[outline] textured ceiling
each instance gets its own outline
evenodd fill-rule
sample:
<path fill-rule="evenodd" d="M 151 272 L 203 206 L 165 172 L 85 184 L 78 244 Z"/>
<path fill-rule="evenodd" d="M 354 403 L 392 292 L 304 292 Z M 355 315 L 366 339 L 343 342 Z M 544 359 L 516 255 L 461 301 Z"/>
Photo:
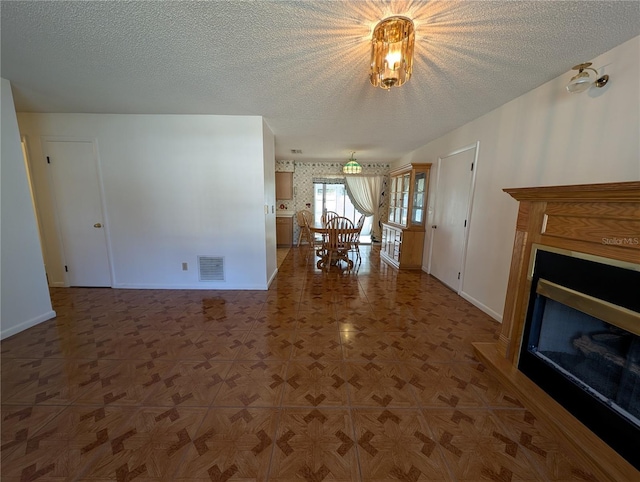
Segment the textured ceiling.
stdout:
<path fill-rule="evenodd" d="M 325 1 L 207 1 L 203 2 L 55 1 L 1 1 L 1 76 L 12 81 L 17 111 L 49 112 L 262 115 L 276 136 L 276 159 L 345 160 L 353 149 L 360 161 L 393 161 L 408 152 L 558 76 L 569 73 L 571 66 L 595 57 L 640 33 L 640 2 L 635 1 Z M 413 77 L 406 85 L 390 91 L 373 88 L 368 81 L 369 41 L 373 27 L 381 19 L 394 13 L 413 17 L 417 29 Z M 303 154 L 291 154 L 291 149 L 301 149 Z"/>

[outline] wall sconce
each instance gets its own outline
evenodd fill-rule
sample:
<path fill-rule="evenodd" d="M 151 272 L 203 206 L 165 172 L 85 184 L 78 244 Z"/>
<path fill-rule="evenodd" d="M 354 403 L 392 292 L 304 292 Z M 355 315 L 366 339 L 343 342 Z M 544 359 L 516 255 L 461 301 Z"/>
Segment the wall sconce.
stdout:
<path fill-rule="evenodd" d="M 570 82 L 567 84 L 566 88 L 569 93 L 580 93 L 586 91 L 593 85 L 600 88 L 607 84 L 609 77 L 608 75 L 604 75 L 599 78 L 596 70 L 590 67 L 593 63 L 587 62 L 572 67 L 572 70 L 578 70 L 578 74 L 571 78 Z"/>
<path fill-rule="evenodd" d="M 362 167 L 354 158 L 355 151 L 354 151 L 346 164 L 344 165 L 342 170 L 344 174 L 358 174 L 362 172 Z"/>
<path fill-rule="evenodd" d="M 378 23 L 373 32 L 372 39 L 370 80 L 372 85 L 388 90 L 392 87 L 400 86 L 410 79 L 412 71 L 413 56 L 415 37 L 414 24 L 409 18 L 398 16 L 391 16 Z"/>

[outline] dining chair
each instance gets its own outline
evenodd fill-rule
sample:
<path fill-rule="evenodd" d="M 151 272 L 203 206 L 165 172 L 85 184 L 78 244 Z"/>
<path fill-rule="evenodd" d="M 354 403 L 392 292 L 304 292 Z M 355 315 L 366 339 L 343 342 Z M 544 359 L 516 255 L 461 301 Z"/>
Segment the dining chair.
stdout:
<path fill-rule="evenodd" d="M 341 217 L 338 213 L 331 211 L 326 211 L 322 214 L 321 218 L 321 222 L 323 226 L 326 226 L 328 222 L 332 219 L 336 217 Z"/>
<path fill-rule="evenodd" d="M 364 223 L 366 219 L 366 215 L 362 214 L 359 219 L 355 226 L 358 231 L 353 234 L 350 246 L 350 252 L 355 252 L 357 261 L 361 261 L 361 257 L 359 249 L 361 231 L 363 227 Z"/>
<path fill-rule="evenodd" d="M 301 210 L 296 212 L 296 218 L 299 230 L 299 234 L 297 243 L 297 247 L 299 247 L 303 238 L 305 238 L 309 244 L 313 244 L 313 240 L 310 236 L 310 231 L 305 228 L 305 217 L 311 220 L 307 224 L 312 224 L 312 215 L 310 211 L 306 210 Z"/>
<path fill-rule="evenodd" d="M 355 229 L 352 221 L 345 217 L 337 216 L 329 219 L 326 225 L 327 231 L 327 235 L 323 241 L 323 249 L 326 250 L 325 261 L 325 265 L 327 269 L 332 265 L 334 258 L 336 263 L 341 260 L 345 261 L 350 269 L 353 267 L 353 262 L 349 259 L 348 255 L 351 245 L 352 239 Z"/>
<path fill-rule="evenodd" d="M 303 218 L 304 228 L 303 228 L 306 232 L 306 236 L 309 241 L 310 247 L 314 250 L 321 248 L 323 239 L 321 235 L 313 233 L 311 229 L 311 226 L 313 222 L 311 213 L 309 211 L 305 211 Z"/>

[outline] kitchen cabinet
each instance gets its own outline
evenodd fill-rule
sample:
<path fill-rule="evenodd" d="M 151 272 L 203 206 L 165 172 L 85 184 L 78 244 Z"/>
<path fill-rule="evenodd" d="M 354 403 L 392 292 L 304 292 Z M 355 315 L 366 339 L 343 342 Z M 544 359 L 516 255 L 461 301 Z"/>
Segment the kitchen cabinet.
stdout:
<path fill-rule="evenodd" d="M 293 216 L 276 216 L 276 242 L 278 247 L 291 247 L 293 243 Z"/>
<path fill-rule="evenodd" d="M 428 186 L 431 164 L 425 163 L 416 163 L 404 166 L 391 172 L 390 177 L 391 189 L 390 189 L 388 222 L 383 224 L 381 258 L 396 268 L 405 269 L 422 269 L 422 255 L 425 236 L 425 226 L 427 214 Z"/>
<path fill-rule="evenodd" d="M 293 172 L 276 172 L 275 174 L 276 196 L 276 200 L 289 200 L 293 199 L 293 195 L 294 191 L 293 186 Z"/>

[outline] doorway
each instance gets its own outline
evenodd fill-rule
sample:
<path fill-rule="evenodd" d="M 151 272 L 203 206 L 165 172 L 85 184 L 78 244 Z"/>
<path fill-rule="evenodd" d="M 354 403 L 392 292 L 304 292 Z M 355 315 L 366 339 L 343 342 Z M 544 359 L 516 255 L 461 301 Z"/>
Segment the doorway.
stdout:
<path fill-rule="evenodd" d="M 70 286 L 95 287 L 111 287 L 112 281 L 105 227 L 101 185 L 95 146 L 92 141 L 71 141 L 43 140 L 43 147 L 46 158 L 55 210 L 65 272 L 66 284 Z"/>
<path fill-rule="evenodd" d="M 429 272 L 457 293 L 461 291 L 464 274 L 464 264 L 472 207 L 473 192 L 477 167 L 478 151 L 479 143 L 458 150 L 438 159 L 434 221 L 431 228 L 431 240 L 429 258 Z"/>

